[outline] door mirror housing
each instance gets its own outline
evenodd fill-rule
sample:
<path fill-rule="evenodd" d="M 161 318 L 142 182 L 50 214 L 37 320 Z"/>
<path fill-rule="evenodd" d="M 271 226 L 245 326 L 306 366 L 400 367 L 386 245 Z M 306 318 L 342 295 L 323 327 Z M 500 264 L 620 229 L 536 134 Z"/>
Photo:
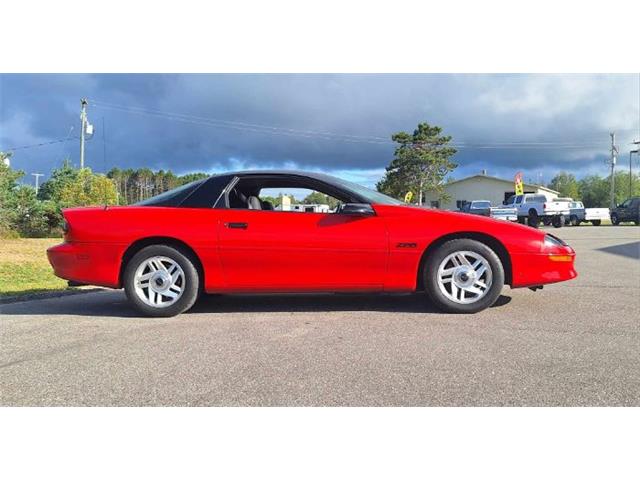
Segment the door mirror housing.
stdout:
<path fill-rule="evenodd" d="M 358 216 L 369 216 L 376 215 L 371 205 L 362 203 L 347 203 L 342 205 L 338 212 L 338 213 L 342 214 Z"/>

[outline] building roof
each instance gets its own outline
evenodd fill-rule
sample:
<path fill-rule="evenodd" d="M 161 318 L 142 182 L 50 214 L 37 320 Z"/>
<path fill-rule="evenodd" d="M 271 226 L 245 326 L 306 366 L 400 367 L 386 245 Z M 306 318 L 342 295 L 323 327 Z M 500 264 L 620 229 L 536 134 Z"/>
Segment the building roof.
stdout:
<path fill-rule="evenodd" d="M 486 178 L 514 185 L 514 180 L 508 180 L 496 177 L 483 174 L 476 174 L 461 179 L 452 181 L 444 185 L 449 185 L 473 179 L 477 177 L 482 178 Z M 528 183 L 524 183 L 525 188 L 526 187 L 543 190 L 560 196 L 560 192 L 553 190 L 541 185 L 532 184 Z"/>

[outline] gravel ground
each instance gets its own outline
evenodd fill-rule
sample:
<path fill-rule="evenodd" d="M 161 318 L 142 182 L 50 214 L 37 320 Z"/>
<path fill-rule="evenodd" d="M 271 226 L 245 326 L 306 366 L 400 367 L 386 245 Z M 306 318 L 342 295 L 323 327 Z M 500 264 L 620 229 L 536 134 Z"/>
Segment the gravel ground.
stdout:
<path fill-rule="evenodd" d="M 119 290 L 0 305 L 0 405 L 213 406 L 640 406 L 640 227 L 585 226 L 550 230 L 567 240 L 577 250 L 579 279 L 536 291 L 505 289 L 496 306 L 482 313 L 463 317 L 436 312 L 422 295 L 380 296 L 346 295 L 224 296 L 204 298 L 191 312 L 169 319 L 137 318 Z"/>

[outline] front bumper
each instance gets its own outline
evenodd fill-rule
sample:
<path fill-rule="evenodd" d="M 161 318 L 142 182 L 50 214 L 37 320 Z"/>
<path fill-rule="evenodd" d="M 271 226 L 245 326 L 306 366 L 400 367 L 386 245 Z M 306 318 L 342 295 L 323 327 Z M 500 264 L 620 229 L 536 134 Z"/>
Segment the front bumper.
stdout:
<path fill-rule="evenodd" d="M 575 252 L 569 247 L 564 251 L 546 252 L 535 254 L 512 254 L 511 258 L 512 264 L 512 287 L 514 288 L 535 286 L 571 280 L 577 277 L 578 273 L 575 269 Z"/>

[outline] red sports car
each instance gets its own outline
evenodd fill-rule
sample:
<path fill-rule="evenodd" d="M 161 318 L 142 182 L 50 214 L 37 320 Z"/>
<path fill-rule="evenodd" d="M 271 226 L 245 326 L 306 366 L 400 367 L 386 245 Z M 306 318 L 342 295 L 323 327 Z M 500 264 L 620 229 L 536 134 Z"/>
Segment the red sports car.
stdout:
<path fill-rule="evenodd" d="M 574 252 L 563 240 L 530 227 L 473 215 L 413 207 L 353 183 L 322 174 L 279 171 L 254 171 L 220 174 L 183 186 L 130 206 L 65 209 L 65 242 L 48 250 L 48 257 L 56 275 L 75 284 L 90 284 L 124 289 L 129 301 L 143 313 L 154 316 L 172 316 L 188 310 L 202 293 L 293 292 L 426 292 L 436 307 L 449 312 L 474 313 L 494 304 L 504 286 L 537 288 L 544 284 L 575 279 Z M 333 199 L 334 208 L 293 208 L 284 202 L 276 207 L 265 198 L 265 192 L 292 189 L 319 192 Z"/>

